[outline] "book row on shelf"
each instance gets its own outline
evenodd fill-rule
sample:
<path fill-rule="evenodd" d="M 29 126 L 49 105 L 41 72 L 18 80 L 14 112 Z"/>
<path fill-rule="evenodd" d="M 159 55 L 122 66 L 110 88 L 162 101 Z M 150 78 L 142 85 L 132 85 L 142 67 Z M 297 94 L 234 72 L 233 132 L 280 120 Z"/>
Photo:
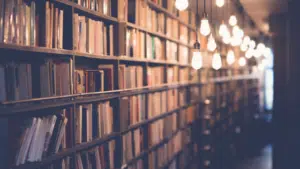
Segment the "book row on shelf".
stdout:
<path fill-rule="evenodd" d="M 116 115 L 112 102 L 107 101 L 96 104 L 85 104 L 77 106 L 75 110 L 71 109 L 65 109 L 61 112 L 51 115 L 43 117 L 34 117 L 26 119 L 23 121 L 18 121 L 18 125 L 13 125 L 20 127 L 19 130 L 20 135 L 13 138 L 20 138 L 18 146 L 15 149 L 16 154 L 14 158 L 14 165 L 19 165 L 28 162 L 39 161 L 48 156 L 66 148 L 71 148 L 73 144 L 80 144 L 86 142 L 90 142 L 97 138 L 101 138 L 112 133 L 114 130 L 115 121 L 113 120 Z M 187 90 L 184 88 L 179 91 L 179 96 L 176 96 L 178 91 L 174 90 L 170 90 L 166 92 L 149 93 L 146 100 L 146 95 L 140 95 L 121 98 L 120 103 L 120 112 L 121 121 L 120 126 L 122 132 L 132 125 L 145 121 L 143 120 L 154 118 L 166 112 L 176 108 L 178 104 L 166 104 L 166 97 L 170 103 L 172 97 L 176 100 L 172 103 L 179 103 L 179 105 L 186 105 Z M 175 114 L 167 116 L 163 119 L 159 119 L 148 125 L 148 133 L 147 137 L 148 147 L 155 146 L 164 140 L 166 136 L 170 136 L 177 131 L 179 127 L 192 122 L 197 118 L 195 113 L 200 109 L 196 107 L 190 107 Z M 125 133 L 122 137 L 123 156 L 122 157 L 123 165 L 130 161 L 144 151 L 143 140 L 146 137 L 144 131 L 140 127 L 129 132 Z M 92 160 L 104 158 L 100 151 L 105 151 L 100 148 L 87 155 L 76 158 L 76 164 L 80 167 L 86 165 L 94 166 L 99 165 L 92 161 L 88 162 L 96 164 L 87 164 L 86 160 L 89 156 Z M 226 86 L 226 83 L 212 84 L 209 90 L 210 85 L 205 87 L 207 91 L 215 92 L 219 93 L 214 101 L 216 108 L 223 107 L 216 103 L 223 97 L 222 93 L 229 93 L 234 87 L 229 90 L 221 86 Z M 248 98 L 238 92 L 249 89 L 241 87 L 234 94 L 238 98 L 233 101 L 239 103 L 239 99 Z M 156 154 L 162 154 L 171 150 L 175 150 L 171 154 L 177 153 L 182 147 L 178 151 L 175 147 L 169 148 L 167 144 L 164 149 L 166 149 Z M 107 144 L 107 151 L 115 152 L 115 143 L 112 141 Z M 109 153 L 108 157 L 104 157 L 110 159 L 108 166 L 114 165 L 113 158 L 113 153 Z M 157 167 L 164 164 L 166 160 L 162 160 L 163 162 L 155 162 Z M 191 87 L 190 92 L 196 95 L 195 98 L 200 97 L 192 92 L 196 90 Z M 249 80 L 247 84 L 252 86 L 256 84 Z M 60 165 L 70 165 L 66 160 Z M 239 111 L 241 107 L 228 110 Z M 137 162 L 136 167 L 143 164 L 138 164 L 144 162 Z M 219 115 L 217 113 L 216 120 L 220 119 Z M 176 147 L 176 143 L 169 143 Z M 128 149 L 133 142 L 134 146 Z M 169 93 L 176 95 L 170 97 Z M 95 157 L 90 157 L 93 153 Z M 166 158 L 171 157 L 168 154 Z M 235 82 L 226 82 L 229 83 L 237 83 Z M 228 96 L 226 100 L 230 100 Z M 176 101 L 178 97 L 180 101 Z M 144 112 L 148 112 L 147 116 Z M 34 149 L 32 145 L 36 145 Z M 193 100 L 193 95 L 190 96 Z M 146 111 L 146 106 L 149 109 Z M 186 136 L 181 138 L 187 138 Z"/>
<path fill-rule="evenodd" d="M 90 142 L 96 139 L 102 138 L 113 133 L 115 124 L 115 117 L 120 115 L 120 127 L 121 131 L 126 131 L 131 126 L 142 122 L 147 119 L 151 119 L 177 108 L 176 104 L 170 104 L 174 106 L 168 106 L 161 97 L 166 96 L 167 92 L 148 94 L 148 110 L 146 111 L 146 102 L 145 95 L 140 95 L 120 98 L 120 112 L 115 111 L 116 107 L 113 107 L 114 101 L 109 101 L 91 104 L 78 105 L 75 109 L 69 108 L 57 112 L 43 117 L 31 117 L 24 119 L 13 119 L 10 123 L 14 126 L 9 130 L 15 130 L 15 135 L 11 136 L 12 142 L 18 143 L 14 144 L 15 156 L 13 161 L 14 165 L 19 165 L 28 162 L 40 161 L 45 158 L 67 148 L 72 148 L 74 143 L 76 145 Z M 178 132 L 179 128 L 193 122 L 196 117 L 195 115 L 196 109 L 192 107 L 182 111 L 178 114 L 171 114 L 163 119 L 159 119 L 148 125 L 149 130 L 148 135 L 143 137 L 144 131 L 140 128 L 127 132 L 122 136 L 124 153 L 123 160 L 128 161 L 139 154 L 143 151 L 143 139 L 146 137 L 148 140 L 149 147 L 157 145 L 164 140 L 166 136 L 171 136 L 173 133 Z M 114 149 L 113 143 L 109 144 L 110 149 Z M 133 142 L 134 148 L 130 146 Z M 178 141 L 175 142 L 175 148 Z M 145 112 L 149 112 L 146 116 Z"/>
<path fill-rule="evenodd" d="M 101 64 L 96 68 L 90 68 L 78 65 L 73 72 L 72 68 L 73 59 L 64 60 L 60 59 L 47 59 L 40 62 L 36 61 L 35 63 L 13 62 L 9 62 L 6 64 L 0 64 L 0 73 L 1 85 L 0 102 L 7 101 L 25 100 L 35 98 L 54 96 L 61 96 L 73 94 L 109 91 L 114 90 L 114 78 L 117 72 L 114 72 L 114 64 Z M 179 68 L 176 66 L 169 66 L 166 70 L 164 66 L 147 66 L 149 67 L 120 64 L 118 70 L 118 85 L 119 89 L 131 89 L 140 88 L 144 86 L 156 86 L 164 84 L 183 83 L 189 82 L 189 68 Z M 73 83 L 74 78 L 74 89 L 72 89 Z"/>
<path fill-rule="evenodd" d="M 94 17 L 89 15 L 88 16 L 80 10 L 72 13 L 68 8 L 55 1 L 45 1 L 41 2 L 33 1 L 28 2 L 23 0 L 15 1 L 9 1 L 1 0 L 2 5 L 0 11 L 1 24 L 0 35 L 0 42 L 11 44 L 15 44 L 23 46 L 32 46 L 73 50 L 73 51 L 82 53 L 93 54 L 98 56 L 103 55 L 113 56 L 117 55 L 123 55 L 140 58 L 172 61 L 178 61 L 183 64 L 188 64 L 189 60 L 188 55 L 191 41 L 194 36 L 195 32 L 183 24 L 179 24 L 177 19 L 173 19 L 162 13 L 157 14 L 154 10 L 148 7 L 147 3 L 140 0 L 130 1 L 126 8 L 133 6 L 131 2 L 145 4 L 140 6 L 147 6 L 146 13 L 150 13 L 148 17 L 152 18 L 157 24 L 150 24 L 153 28 L 138 30 L 129 26 L 126 32 L 126 37 L 123 39 L 118 36 L 119 33 L 115 25 L 107 22 L 101 18 Z M 126 47 L 126 53 L 118 54 L 114 48 L 121 39 Z M 80 5 L 90 8 L 96 5 L 87 5 L 96 2 L 82 2 L 78 1 Z M 99 4 L 105 10 L 109 5 L 103 5 L 111 2 L 105 1 Z M 181 18 L 185 19 L 189 18 L 187 14 L 181 14 Z M 130 19 L 132 14 L 127 14 Z M 13 16 L 11 20 L 8 16 Z M 66 4 L 71 4 L 74 2 L 70 2 Z M 147 22 L 148 25 L 153 22 Z M 136 10 L 129 10 L 133 12 Z"/>

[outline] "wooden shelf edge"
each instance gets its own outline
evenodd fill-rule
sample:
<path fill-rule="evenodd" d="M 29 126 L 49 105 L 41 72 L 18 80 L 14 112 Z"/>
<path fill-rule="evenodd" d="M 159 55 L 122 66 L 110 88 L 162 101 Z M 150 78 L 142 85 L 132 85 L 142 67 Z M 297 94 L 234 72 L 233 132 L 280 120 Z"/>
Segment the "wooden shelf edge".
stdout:
<path fill-rule="evenodd" d="M 67 55 L 72 55 L 73 53 L 73 51 L 64 49 L 60 49 L 50 48 L 34 46 L 27 46 L 15 44 L 0 43 L 0 49 L 11 50 L 27 52 L 41 53 L 50 54 Z"/>
<path fill-rule="evenodd" d="M 55 1 L 64 5 L 66 5 L 72 7 L 77 10 L 82 11 L 80 12 L 84 12 L 99 18 L 110 22 L 114 22 L 117 23 L 118 21 L 118 19 L 114 17 L 106 15 L 101 13 L 84 7 L 74 2 L 63 0 L 55 0 Z"/>
<path fill-rule="evenodd" d="M 153 8 L 168 15 L 170 17 L 177 20 L 178 22 L 179 20 L 179 23 L 184 25 L 188 27 L 190 29 L 194 31 L 196 31 L 196 28 L 193 26 L 183 21 L 179 18 L 170 12 L 166 9 L 162 7 L 161 7 L 153 2 L 149 0 L 147 0 L 148 5 Z"/>
<path fill-rule="evenodd" d="M 25 169 L 40 168 L 47 165 L 51 164 L 54 161 L 56 161 L 64 158 L 65 157 L 69 156 L 82 151 L 87 150 L 96 146 L 98 146 L 108 141 L 112 140 L 116 137 L 120 135 L 122 135 L 128 132 L 129 131 L 134 130 L 132 127 L 131 129 L 120 132 L 114 132 L 102 138 L 96 139 L 90 142 L 79 144 L 72 148 L 70 148 L 63 150 L 63 151 L 51 156 L 46 158 L 39 162 L 35 162 L 23 164 L 23 165 L 11 167 L 14 169 Z M 158 118 L 153 118 L 147 121 L 149 123 L 154 120 L 158 120 L 167 116 L 168 115 L 163 115 L 165 114 L 169 114 L 169 112 L 167 112 L 165 113 Z M 188 123 L 183 127 L 181 128 L 187 127 L 192 124 Z M 183 129 L 179 128 L 176 132 L 178 132 Z M 187 106 L 184 106 L 180 108 L 183 109 Z M 178 113 L 180 111 L 173 111 Z M 141 123 L 140 126 L 138 127 L 141 127 Z M 196 121 L 195 119 L 194 123 Z"/>
<path fill-rule="evenodd" d="M 19 115 L 24 115 L 24 113 L 38 110 L 43 109 L 59 107 L 65 107 L 74 104 L 84 104 L 90 102 L 97 102 L 107 100 L 109 100 L 120 97 L 125 97 L 134 95 L 150 93 L 163 91 L 172 89 L 179 88 L 191 85 L 199 85 L 196 83 L 178 83 L 174 84 L 168 84 L 157 86 L 148 86 L 140 88 L 128 89 L 122 90 L 118 90 L 103 92 L 86 93 L 82 94 L 76 94 L 65 96 L 50 97 L 42 98 L 36 98 L 27 100 L 4 102 L 0 104 L 0 117 L 3 117 Z"/>
<path fill-rule="evenodd" d="M 178 40 L 171 37 L 168 37 L 168 36 L 164 34 L 159 32 L 155 32 L 147 29 L 148 28 L 144 28 L 135 24 L 128 22 L 126 22 L 126 25 L 131 28 L 137 29 L 137 30 L 145 32 L 150 34 L 164 39 L 167 40 L 174 42 L 180 45 L 185 46 L 189 48 L 193 48 L 193 46 L 187 43 L 183 42 L 181 42 L 178 38 Z"/>

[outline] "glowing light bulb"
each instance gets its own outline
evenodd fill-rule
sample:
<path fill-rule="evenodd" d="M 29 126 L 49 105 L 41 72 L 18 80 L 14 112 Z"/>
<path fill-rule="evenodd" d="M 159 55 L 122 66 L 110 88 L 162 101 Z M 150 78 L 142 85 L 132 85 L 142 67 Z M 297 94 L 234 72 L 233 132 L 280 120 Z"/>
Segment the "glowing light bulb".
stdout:
<path fill-rule="evenodd" d="M 254 49 L 254 54 L 253 52 L 254 57 L 258 58 L 259 56 L 260 58 L 261 54 L 259 50 L 258 49 Z"/>
<path fill-rule="evenodd" d="M 246 52 L 246 51 L 248 48 L 248 46 L 243 42 L 240 47 L 241 51 Z"/>
<path fill-rule="evenodd" d="M 246 59 L 243 57 L 242 56 L 239 60 L 239 64 L 242 68 L 243 67 L 246 65 Z"/>
<path fill-rule="evenodd" d="M 266 58 L 271 58 L 272 56 L 272 50 L 268 47 L 266 47 L 263 54 Z"/>
<path fill-rule="evenodd" d="M 212 33 L 209 37 L 207 47 L 209 51 L 214 51 L 216 49 L 217 45 L 212 35 Z"/>
<path fill-rule="evenodd" d="M 219 35 L 221 36 L 225 36 L 223 35 L 227 32 L 229 32 L 227 27 L 223 22 L 220 26 L 219 31 Z"/>
<path fill-rule="evenodd" d="M 243 40 L 243 42 L 245 45 L 249 45 L 249 44 L 251 40 L 249 36 L 245 36 Z"/>
<path fill-rule="evenodd" d="M 253 40 L 251 40 L 249 46 L 250 48 L 254 49 L 256 45 L 255 41 Z"/>
<path fill-rule="evenodd" d="M 212 65 L 213 69 L 217 70 L 221 68 L 222 66 L 222 62 L 221 57 L 219 53 L 214 53 L 212 60 Z"/>
<path fill-rule="evenodd" d="M 231 50 L 229 50 L 227 54 L 226 60 L 227 60 L 228 65 L 232 65 L 235 61 L 235 55 L 233 51 Z"/>
<path fill-rule="evenodd" d="M 216 5 L 219 7 L 223 7 L 225 3 L 225 1 L 223 0 L 216 0 Z"/>
<path fill-rule="evenodd" d="M 265 48 L 266 48 L 264 44 L 263 43 L 259 43 L 257 46 L 257 49 L 260 53 L 260 55 L 263 55 Z"/>
<path fill-rule="evenodd" d="M 246 58 L 250 59 L 254 54 L 254 49 L 250 48 L 246 51 L 245 56 Z"/>
<path fill-rule="evenodd" d="M 202 56 L 200 51 L 195 51 L 193 52 L 192 63 L 192 67 L 197 70 L 201 68 L 203 63 L 202 62 Z"/>
<path fill-rule="evenodd" d="M 204 36 L 205 36 L 209 35 L 211 31 L 210 28 L 209 22 L 207 18 L 205 16 L 201 21 L 200 33 Z"/>
<path fill-rule="evenodd" d="M 238 37 L 234 36 L 231 38 L 231 42 L 230 42 L 232 46 L 238 46 L 242 43 L 242 39 Z"/>
<path fill-rule="evenodd" d="M 228 35 L 224 35 L 222 39 L 225 44 L 229 44 L 231 41 L 231 39 L 230 34 L 226 34 Z"/>
<path fill-rule="evenodd" d="M 237 23 L 237 19 L 235 15 L 231 15 L 229 19 L 229 23 L 231 26 L 235 26 Z"/>
<path fill-rule="evenodd" d="M 188 0 L 176 0 L 175 3 L 176 10 L 177 8 L 179 11 L 183 11 L 183 10 L 187 9 L 188 5 L 189 5 Z"/>

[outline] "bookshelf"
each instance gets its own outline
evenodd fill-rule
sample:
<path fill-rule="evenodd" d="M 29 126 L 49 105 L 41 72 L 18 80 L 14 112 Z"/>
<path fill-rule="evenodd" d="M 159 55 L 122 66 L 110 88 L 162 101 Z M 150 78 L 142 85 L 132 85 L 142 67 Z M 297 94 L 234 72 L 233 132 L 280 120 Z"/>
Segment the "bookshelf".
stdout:
<path fill-rule="evenodd" d="M 202 151 L 208 151 L 202 143 L 206 136 L 214 138 L 217 129 L 224 125 L 229 125 L 229 119 L 244 113 L 245 107 L 255 103 L 257 88 L 256 77 L 248 73 L 229 75 L 225 73 L 231 68 L 224 68 L 222 76 L 208 67 L 198 71 L 193 70 L 190 64 L 191 41 L 195 27 L 191 12 L 182 14 L 172 11 L 170 4 L 160 5 L 151 0 L 71 1 L 64 0 L 34 1 L 6 1 L 7 8 L 4 15 L 13 14 L 13 10 L 25 12 L 28 21 L 36 25 L 28 30 L 26 21 L 23 27 L 16 24 L 19 17 L 14 16 L 15 22 L 8 22 L 0 32 L 0 51 L 4 53 L 0 60 L 0 80 L 4 80 L 5 93 L 0 94 L 0 118 L 5 120 L 9 131 L 7 149 L 5 168 L 22 169 L 49 168 L 60 168 L 64 169 L 79 168 L 196 168 L 200 165 L 205 165 L 207 160 Z M 136 19 L 129 9 L 138 4 L 142 5 L 146 12 L 164 18 L 157 28 L 148 28 L 144 21 Z M 216 111 L 222 111 L 225 116 L 218 120 L 219 125 L 214 125 L 211 121 L 211 134 L 199 133 L 202 125 L 216 117 Z M 167 30 L 170 26 L 166 22 L 174 22 L 176 29 L 169 35 Z M 249 84 L 231 88 L 225 87 L 216 91 L 217 86 L 228 86 L 241 83 Z M 217 104 L 222 98 L 226 105 L 222 107 Z M 213 138 L 209 143 L 211 147 L 216 145 Z M 27 32 L 31 32 L 36 36 L 26 37 Z M 37 26 L 39 22 L 44 22 L 44 26 Z M 19 34 L 24 29 L 24 38 Z M 207 118 L 207 112 L 214 112 Z M 38 149 L 31 147 L 34 142 Z M 19 76 L 23 69 L 27 72 Z M 249 118 L 252 112 L 244 115 Z M 88 6 L 86 2 L 95 2 Z M 24 17 L 21 12 L 17 16 Z M 211 157 L 211 164 L 215 163 Z M 198 161 L 199 157 L 204 160 Z"/>

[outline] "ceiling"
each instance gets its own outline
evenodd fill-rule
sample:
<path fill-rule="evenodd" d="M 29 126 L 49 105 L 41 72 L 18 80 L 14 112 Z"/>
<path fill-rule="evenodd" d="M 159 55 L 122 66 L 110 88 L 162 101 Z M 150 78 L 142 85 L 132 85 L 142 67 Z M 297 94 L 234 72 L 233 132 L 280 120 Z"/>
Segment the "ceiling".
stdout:
<path fill-rule="evenodd" d="M 269 23 L 268 19 L 270 15 L 280 13 L 282 13 L 287 11 L 287 1 L 289 0 L 239 0 L 246 12 L 251 18 L 255 23 L 256 27 L 258 27 L 258 29 L 266 34 L 269 34 Z"/>
<path fill-rule="evenodd" d="M 235 14 L 238 18 L 239 24 L 244 30 L 247 34 L 254 37 L 258 37 L 261 32 L 268 35 L 269 33 L 269 26 L 268 19 L 271 14 L 284 12 L 287 11 L 287 0 L 225 0 L 225 5 L 221 8 L 216 7 L 215 0 L 206 0 L 206 11 L 209 17 L 212 17 L 213 23 L 220 24 L 223 20 L 226 22 L 231 14 Z M 198 0 L 198 10 L 200 15 L 204 12 L 204 0 Z M 190 9 L 196 12 L 197 8 L 196 2 L 197 0 L 191 0 Z M 244 12 L 245 15 L 241 14 Z M 241 12 L 241 7 L 242 9 L 242 13 Z"/>

